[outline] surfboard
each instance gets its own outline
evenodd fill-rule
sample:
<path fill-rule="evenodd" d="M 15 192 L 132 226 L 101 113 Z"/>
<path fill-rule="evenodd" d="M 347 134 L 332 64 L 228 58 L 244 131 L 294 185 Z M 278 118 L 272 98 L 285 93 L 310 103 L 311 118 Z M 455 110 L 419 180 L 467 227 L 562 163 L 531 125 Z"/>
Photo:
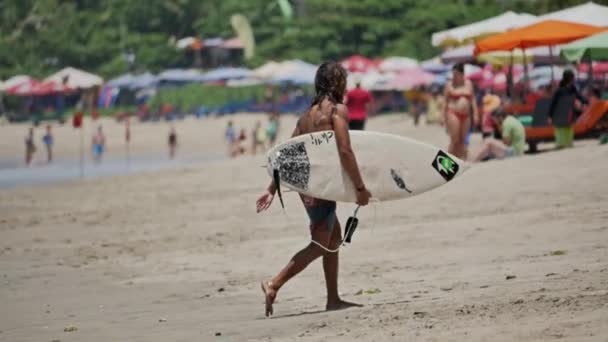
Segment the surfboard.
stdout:
<path fill-rule="evenodd" d="M 363 179 L 374 200 L 382 201 L 396 200 L 415 196 L 445 184 L 464 173 L 469 165 L 437 147 L 405 137 L 385 133 L 368 131 L 350 131 L 351 144 Z M 321 131 L 292 138 L 273 147 L 267 154 L 267 170 L 270 177 L 278 176 L 281 186 L 303 194 L 322 199 L 343 202 L 356 202 L 356 189 L 348 175 L 342 167 L 333 131 Z"/>

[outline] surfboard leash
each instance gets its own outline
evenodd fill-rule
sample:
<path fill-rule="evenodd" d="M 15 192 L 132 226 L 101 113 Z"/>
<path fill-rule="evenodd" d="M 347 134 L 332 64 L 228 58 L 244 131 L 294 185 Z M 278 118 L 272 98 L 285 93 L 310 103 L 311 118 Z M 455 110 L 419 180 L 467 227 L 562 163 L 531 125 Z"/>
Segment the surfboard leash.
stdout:
<path fill-rule="evenodd" d="M 280 186 L 280 174 L 278 169 L 273 169 L 273 178 L 277 191 L 277 192 L 282 208 L 285 209 L 281 191 Z"/>

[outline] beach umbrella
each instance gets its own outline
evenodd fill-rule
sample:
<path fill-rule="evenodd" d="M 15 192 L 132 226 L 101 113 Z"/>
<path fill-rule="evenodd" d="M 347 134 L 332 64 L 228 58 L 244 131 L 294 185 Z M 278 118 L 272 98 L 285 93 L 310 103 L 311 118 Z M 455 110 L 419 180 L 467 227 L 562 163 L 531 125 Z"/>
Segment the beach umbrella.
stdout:
<path fill-rule="evenodd" d="M 278 83 L 287 82 L 299 84 L 313 84 L 316 72 L 318 68 L 316 65 L 299 60 L 283 61 L 275 71 L 271 81 Z"/>
<path fill-rule="evenodd" d="M 563 44 L 586 37 L 604 31 L 604 28 L 594 26 L 554 20 L 547 20 L 500 34 L 489 37 L 476 42 L 474 51 L 475 55 L 492 51 L 510 51 L 517 48 L 523 49 L 541 46 L 550 46 Z"/>
<path fill-rule="evenodd" d="M 432 46 L 438 46 L 459 45 L 476 39 L 480 37 L 487 36 L 493 34 L 505 32 L 512 29 L 528 25 L 537 19 L 534 15 L 523 13 L 519 14 L 511 11 L 509 11 L 500 15 L 477 22 L 446 30 L 434 33 L 431 38 Z"/>
<path fill-rule="evenodd" d="M 387 89 L 403 90 L 407 90 L 417 86 L 424 85 L 429 85 L 434 81 L 435 77 L 433 74 L 426 72 L 420 68 L 412 68 L 403 70 L 397 74 L 393 80 L 389 81 L 386 85 Z"/>
<path fill-rule="evenodd" d="M 440 56 L 438 56 L 431 59 L 423 61 L 420 63 L 420 67 L 425 71 L 433 73 L 444 73 L 450 70 L 451 66 L 442 62 Z"/>
<path fill-rule="evenodd" d="M 599 5 L 593 2 L 587 2 L 587 3 L 571 7 L 539 16 L 537 20 L 541 21 L 550 19 L 577 23 L 604 27 L 608 27 L 608 7 L 606 6 Z"/>
<path fill-rule="evenodd" d="M 45 81 L 52 81 L 58 83 L 64 84 L 68 87 L 74 89 L 87 89 L 95 86 L 99 86 L 103 84 L 103 78 L 91 73 L 86 72 L 72 67 L 67 67 L 54 74 L 51 75 L 46 78 Z"/>
<path fill-rule="evenodd" d="M 373 70 L 377 69 L 376 63 L 372 60 L 368 58 L 364 57 L 360 55 L 353 55 L 342 61 L 341 64 L 344 68 L 350 72 L 360 72 L 364 73 Z"/>
<path fill-rule="evenodd" d="M 208 72 L 201 76 L 200 79 L 203 82 L 223 81 L 233 79 L 239 79 L 246 78 L 252 75 L 252 71 L 245 68 L 239 68 L 226 67 L 222 68 L 218 68 Z"/>
<path fill-rule="evenodd" d="M 552 52 L 549 47 L 545 46 L 522 50 L 518 48 L 511 51 L 493 51 L 480 54 L 477 56 L 474 55 L 475 45 L 471 44 L 448 50 L 439 57 L 445 63 L 464 63 L 476 61 L 498 65 L 518 64 L 530 63 L 534 62 L 539 63 L 550 63 L 555 62 L 559 59 L 558 55 L 560 47 L 555 47 Z"/>
<path fill-rule="evenodd" d="M 404 57 L 390 57 L 385 59 L 379 63 L 378 68 L 383 72 L 397 72 L 401 70 L 407 69 L 414 68 L 418 66 L 418 61 L 412 58 Z"/>
<path fill-rule="evenodd" d="M 608 60 L 608 30 L 583 39 L 578 40 L 563 46 L 560 52 L 561 57 L 569 61 L 579 61 L 585 57 L 591 60 Z"/>

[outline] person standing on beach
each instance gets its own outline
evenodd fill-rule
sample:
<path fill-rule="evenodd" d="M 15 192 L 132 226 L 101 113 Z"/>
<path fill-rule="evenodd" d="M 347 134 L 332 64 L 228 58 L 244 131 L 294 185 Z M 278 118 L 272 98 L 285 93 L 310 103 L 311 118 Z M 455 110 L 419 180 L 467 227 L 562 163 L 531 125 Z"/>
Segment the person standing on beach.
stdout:
<path fill-rule="evenodd" d="M 224 134 L 224 138 L 227 144 L 227 153 L 230 157 L 234 156 L 235 146 L 237 142 L 236 132 L 232 121 L 230 120 L 227 124 Z"/>
<path fill-rule="evenodd" d="M 102 129 L 102 126 L 98 126 L 97 132 L 93 135 L 92 142 L 92 150 L 94 159 L 97 163 L 101 162 L 103 154 L 105 151 L 105 136 Z"/>
<path fill-rule="evenodd" d="M 170 159 L 173 159 L 175 156 L 175 154 L 177 146 L 177 134 L 175 129 L 173 125 L 171 127 L 168 138 L 169 154 Z"/>
<path fill-rule="evenodd" d="M 366 121 L 368 116 L 369 105 L 373 100 L 371 93 L 361 87 L 361 83 L 357 82 L 355 88 L 346 93 L 346 105 L 348 109 L 349 129 L 352 130 L 364 130 Z"/>
<path fill-rule="evenodd" d="M 575 85 L 575 80 L 574 73 L 570 70 L 564 70 L 562 78 L 559 84 L 559 88 L 555 93 L 551 101 L 548 120 L 550 124 L 553 124 L 555 133 L 555 144 L 558 149 L 565 148 L 573 146 L 574 134 L 573 124 L 576 119 L 575 112 L 575 100 L 577 99 L 583 104 L 588 104 L 588 100 L 582 96 Z"/>
<path fill-rule="evenodd" d="M 51 125 L 47 125 L 46 128 L 46 133 L 43 137 L 42 139 L 47 151 L 47 162 L 51 164 L 53 157 L 52 150 L 54 142 L 54 138 L 51 129 Z"/>
<path fill-rule="evenodd" d="M 25 162 L 26 166 L 30 166 L 33 159 L 33 157 L 36 151 L 36 147 L 34 141 L 34 128 L 30 127 L 28 131 L 28 134 L 25 139 Z"/>
<path fill-rule="evenodd" d="M 259 146 L 263 152 L 264 149 L 264 144 L 266 139 L 266 135 L 264 131 L 261 126 L 261 122 L 260 121 L 256 121 L 255 125 L 252 131 L 251 130 L 252 153 L 254 156 L 257 152 Z"/>
<path fill-rule="evenodd" d="M 450 139 L 449 152 L 455 156 L 462 159 L 466 159 L 467 155 L 467 138 L 471 124 L 471 111 L 476 125 L 479 120 L 478 112 L 473 85 L 464 75 L 464 64 L 458 63 L 452 67 L 452 79 L 445 86 L 445 93 L 444 118 Z"/>
<path fill-rule="evenodd" d="M 278 133 L 279 125 L 279 113 L 275 113 L 270 115 L 268 123 L 266 129 L 266 136 L 268 143 L 268 148 L 272 147 L 275 144 Z"/>
<path fill-rule="evenodd" d="M 268 281 L 263 281 L 261 285 L 265 298 L 265 313 L 267 317 L 273 314 L 273 304 L 279 290 L 290 279 L 303 270 L 312 262 L 322 256 L 327 294 L 326 310 L 333 310 L 342 309 L 359 305 L 344 301 L 340 298 L 338 290 L 338 252 L 330 252 L 326 249 L 337 250 L 342 239 L 340 224 L 336 216 L 336 202 L 300 195 L 302 202 L 310 220 L 310 231 L 312 240 L 308 246 L 296 253 L 284 268 L 275 277 Z M 346 70 L 337 63 L 325 62 L 318 68 L 315 79 L 315 97 L 308 111 L 300 117 L 292 134 L 293 137 L 320 131 L 333 130 L 342 165 L 357 189 L 357 204 L 364 206 L 368 204 L 371 195 L 362 179 L 355 156 L 351 147 L 348 126 L 348 109 L 342 103 L 346 86 Z M 261 212 L 269 208 L 273 200 L 277 187 L 273 180 L 256 201 L 257 213 Z"/>

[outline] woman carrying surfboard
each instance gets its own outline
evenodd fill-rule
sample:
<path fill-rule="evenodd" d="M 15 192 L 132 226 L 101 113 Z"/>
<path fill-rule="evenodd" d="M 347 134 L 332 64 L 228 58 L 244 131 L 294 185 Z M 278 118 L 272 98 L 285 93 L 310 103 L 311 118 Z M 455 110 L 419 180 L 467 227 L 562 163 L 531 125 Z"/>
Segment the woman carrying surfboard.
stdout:
<path fill-rule="evenodd" d="M 357 190 L 357 203 L 362 206 L 367 205 L 371 196 L 362 179 L 355 156 L 351 147 L 348 129 L 348 111 L 346 106 L 342 103 L 346 89 L 346 72 L 338 63 L 326 62 L 321 65 L 317 71 L 315 79 L 315 97 L 308 111 L 299 119 L 293 132 L 292 137 L 315 132 L 330 130 L 334 131 L 338 150 L 342 166 L 351 179 Z M 323 265 L 327 291 L 326 310 L 336 310 L 358 305 L 341 300 L 338 291 L 338 253 L 328 252 L 316 244 L 311 242 L 308 246 L 296 253 L 288 263 L 272 280 L 262 282 L 261 286 L 265 296 L 265 313 L 267 317 L 273 314 L 273 305 L 278 291 L 287 281 L 307 267 L 310 263 L 319 257 L 323 256 Z M 342 239 L 340 225 L 336 216 L 336 202 L 319 199 L 300 194 L 300 196 L 310 220 L 310 229 L 312 240 L 327 249 L 337 249 Z M 273 180 L 256 202 L 258 213 L 268 209 L 272 202 L 277 188 Z"/>
<path fill-rule="evenodd" d="M 459 158 L 466 159 L 467 154 L 466 139 L 471 123 L 471 110 L 476 124 L 479 120 L 477 104 L 476 103 L 472 83 L 464 77 L 464 64 L 458 63 L 453 66 L 452 73 L 452 80 L 445 85 L 445 97 L 444 118 L 450 138 L 449 152 Z"/>

